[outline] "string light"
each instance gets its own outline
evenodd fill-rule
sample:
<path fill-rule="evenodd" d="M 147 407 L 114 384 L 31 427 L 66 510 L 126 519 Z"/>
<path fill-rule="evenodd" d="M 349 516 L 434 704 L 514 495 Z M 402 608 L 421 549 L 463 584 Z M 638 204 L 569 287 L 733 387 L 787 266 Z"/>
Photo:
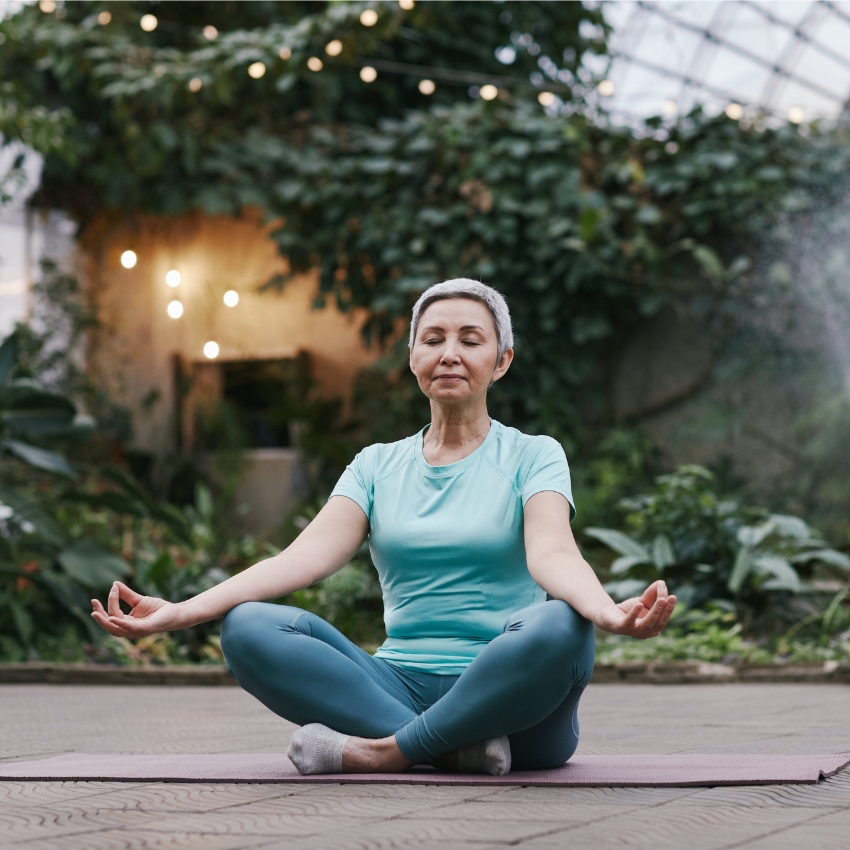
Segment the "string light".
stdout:
<path fill-rule="evenodd" d="M 665 100 L 662 108 L 665 115 L 675 115 L 678 111 L 678 106 L 677 101 L 673 100 Z"/>
<path fill-rule="evenodd" d="M 229 290 L 224 293 L 223 299 L 224 303 L 228 307 L 234 307 L 238 304 L 239 300 L 239 294 L 234 290 Z"/>
<path fill-rule="evenodd" d="M 788 119 L 791 123 L 800 124 L 804 120 L 805 114 L 803 109 L 798 106 L 794 106 L 789 109 L 788 114 Z"/>
<path fill-rule="evenodd" d="M 278 55 L 281 60 L 286 61 L 291 58 L 292 52 L 290 48 L 286 46 L 281 47 Z"/>
<path fill-rule="evenodd" d="M 418 90 L 424 95 L 428 96 L 434 93 L 436 87 L 434 82 L 429 79 L 421 79 L 418 85 Z"/>
<path fill-rule="evenodd" d="M 366 9 L 361 14 L 359 19 L 362 25 L 369 27 L 373 26 L 377 23 L 378 15 L 374 9 Z"/>
<path fill-rule="evenodd" d="M 148 32 L 154 31 L 158 25 L 158 18 L 152 14 L 144 14 L 140 20 L 140 26 L 143 31 Z"/>
<path fill-rule="evenodd" d="M 485 100 L 490 101 L 494 100 L 498 95 L 498 88 L 490 83 L 481 87 L 479 93 L 480 97 Z"/>
<path fill-rule="evenodd" d="M 167 306 L 167 315 L 173 319 L 178 319 L 183 315 L 184 309 L 182 303 L 178 300 L 171 300 Z"/>
<path fill-rule="evenodd" d="M 180 272 L 173 269 L 168 271 L 165 277 L 166 282 L 169 286 L 173 288 L 178 286 L 181 282 L 182 278 Z"/>
<path fill-rule="evenodd" d="M 413 0 L 399 0 L 399 4 L 400 8 L 406 11 L 409 11 L 413 9 L 415 4 Z"/>
<path fill-rule="evenodd" d="M 98 14 L 97 19 L 97 23 L 102 26 L 106 26 L 111 22 L 112 18 L 111 12 L 107 11 L 103 11 Z"/>
<path fill-rule="evenodd" d="M 600 82 L 598 86 L 598 90 L 600 94 L 604 97 L 609 97 L 613 95 L 615 91 L 615 87 L 614 83 L 610 80 L 605 79 Z"/>
<path fill-rule="evenodd" d="M 218 31 L 216 27 L 212 25 L 208 25 L 203 28 L 203 33 L 204 37 L 208 40 L 215 40 L 218 36 Z"/>
<path fill-rule="evenodd" d="M 732 102 L 726 108 L 725 113 L 727 117 L 733 120 L 739 120 L 743 114 L 743 108 L 740 104 Z"/>
<path fill-rule="evenodd" d="M 127 269 L 133 268 L 137 262 L 137 256 L 135 252 L 131 250 L 126 250 L 121 254 L 120 261 L 122 266 Z"/>
<path fill-rule="evenodd" d="M 553 105 L 555 103 L 556 97 L 552 92 L 542 92 L 538 94 L 538 102 L 545 107 Z"/>
<path fill-rule="evenodd" d="M 209 359 L 213 359 L 217 358 L 220 352 L 220 348 L 218 344 L 214 341 L 208 341 L 203 348 L 203 352 L 205 356 Z"/>
<path fill-rule="evenodd" d="M 188 84 L 188 88 L 191 92 L 196 93 L 202 88 L 202 81 L 200 77 L 195 77 L 190 80 Z"/>
<path fill-rule="evenodd" d="M 52 0 L 40 0 L 39 7 L 42 12 L 46 14 L 49 14 L 54 12 L 56 8 L 56 3 Z"/>
<path fill-rule="evenodd" d="M 265 75 L 266 71 L 266 67 L 264 63 L 260 61 L 258 61 L 251 64 L 248 68 L 248 74 L 254 79 L 259 79 Z"/>
<path fill-rule="evenodd" d="M 343 45 L 341 41 L 337 39 L 334 39 L 325 46 L 325 50 L 328 55 L 333 56 L 337 56 L 341 53 L 343 49 Z"/>
<path fill-rule="evenodd" d="M 323 61 L 317 57 L 313 56 L 308 59 L 307 64 L 308 68 L 312 71 L 317 72 L 323 69 Z"/>
<path fill-rule="evenodd" d="M 366 66 L 361 69 L 360 73 L 360 77 L 363 82 L 369 83 L 374 82 L 377 77 L 377 72 L 375 68 L 370 66 Z"/>

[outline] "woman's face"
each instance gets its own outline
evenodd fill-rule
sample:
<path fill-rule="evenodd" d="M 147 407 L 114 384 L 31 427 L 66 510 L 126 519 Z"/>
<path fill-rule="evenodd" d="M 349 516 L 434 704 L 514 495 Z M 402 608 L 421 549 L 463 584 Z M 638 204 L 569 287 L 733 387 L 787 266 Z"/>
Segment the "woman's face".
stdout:
<path fill-rule="evenodd" d="M 490 383 L 502 377 L 508 369 L 513 357 L 513 350 L 507 350 L 499 359 L 497 336 L 493 318 L 488 308 L 482 303 L 471 299 L 458 298 L 440 300 L 430 304 L 421 315 L 413 347 L 410 353 L 410 366 L 424 394 L 433 401 L 466 402 L 485 396 Z"/>

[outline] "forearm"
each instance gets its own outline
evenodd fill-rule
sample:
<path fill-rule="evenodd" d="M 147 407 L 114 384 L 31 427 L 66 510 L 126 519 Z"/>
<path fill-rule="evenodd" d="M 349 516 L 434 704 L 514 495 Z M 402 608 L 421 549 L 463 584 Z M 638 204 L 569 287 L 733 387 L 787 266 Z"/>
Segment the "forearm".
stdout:
<path fill-rule="evenodd" d="M 221 617 L 241 603 L 252 601 L 265 601 L 283 596 L 308 586 L 320 578 L 288 550 L 260 562 L 202 593 L 177 605 L 178 622 L 174 628 L 186 628 Z"/>
<path fill-rule="evenodd" d="M 579 553 L 561 553 L 530 569 L 535 581 L 553 598 L 564 600 L 583 616 L 600 627 L 604 627 L 601 615 L 603 609 L 616 604 L 602 586 L 592 568 Z"/>

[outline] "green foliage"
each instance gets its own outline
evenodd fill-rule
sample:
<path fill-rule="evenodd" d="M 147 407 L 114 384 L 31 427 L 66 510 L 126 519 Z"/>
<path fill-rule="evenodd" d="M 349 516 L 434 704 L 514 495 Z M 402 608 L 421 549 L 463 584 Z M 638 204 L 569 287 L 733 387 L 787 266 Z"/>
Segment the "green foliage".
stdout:
<path fill-rule="evenodd" d="M 788 597 L 818 589 L 803 579 L 840 577 L 845 582 L 850 571 L 850 556 L 829 547 L 800 517 L 769 513 L 717 495 L 713 474 L 700 466 L 684 466 L 674 474 L 658 477 L 656 491 L 623 501 L 629 534 L 610 528 L 587 528 L 584 533 L 619 554 L 606 569 L 612 580 L 604 586 L 618 599 L 636 595 L 651 581 L 662 579 L 687 608 L 697 608 L 710 604 L 733 603 L 744 624 L 788 621 L 799 608 L 788 604 Z"/>

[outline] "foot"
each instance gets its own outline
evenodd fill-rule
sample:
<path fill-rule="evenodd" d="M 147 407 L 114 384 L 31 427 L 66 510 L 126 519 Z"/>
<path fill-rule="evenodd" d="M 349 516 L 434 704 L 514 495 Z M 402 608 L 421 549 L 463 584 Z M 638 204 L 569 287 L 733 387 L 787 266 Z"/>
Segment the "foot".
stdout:
<path fill-rule="evenodd" d="M 496 738 L 492 738 L 460 748 L 457 752 L 457 762 L 459 773 L 475 773 L 499 776 L 507 774 L 511 767 L 511 755 L 509 739 L 506 735 Z"/>
<path fill-rule="evenodd" d="M 389 773 L 404 772 L 412 766 L 402 753 L 397 744 L 394 736 L 381 739 L 367 739 L 355 737 L 349 737 L 345 744 L 342 759 L 342 773 Z"/>
<path fill-rule="evenodd" d="M 342 772 L 343 752 L 349 736 L 337 732 L 321 724 L 315 723 L 305 725 L 293 733 L 287 755 L 293 763 L 300 774 L 305 775 L 336 773 Z"/>

